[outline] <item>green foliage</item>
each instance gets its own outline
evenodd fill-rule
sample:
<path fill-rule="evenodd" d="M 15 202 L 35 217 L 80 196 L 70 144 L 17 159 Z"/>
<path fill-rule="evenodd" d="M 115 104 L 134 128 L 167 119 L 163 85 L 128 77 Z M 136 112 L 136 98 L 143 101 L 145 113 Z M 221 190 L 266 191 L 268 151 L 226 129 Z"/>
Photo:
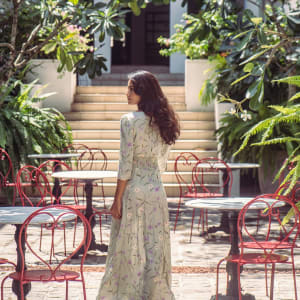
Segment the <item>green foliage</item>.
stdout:
<path fill-rule="evenodd" d="M 169 56 L 174 53 L 178 52 L 187 56 L 188 58 L 193 59 L 206 58 L 211 55 L 215 55 L 218 51 L 219 47 L 221 43 L 221 40 L 208 30 L 208 26 L 206 22 L 206 18 L 211 19 L 212 15 L 207 13 L 201 17 L 203 18 L 193 16 L 186 14 L 183 15 L 183 22 L 186 24 L 176 24 L 175 27 L 176 32 L 169 38 L 161 37 L 157 38 L 160 45 L 166 47 L 158 52 L 163 56 Z M 222 19 L 219 14 L 213 16 L 215 24 L 215 29 L 220 29 L 221 25 Z"/>
<path fill-rule="evenodd" d="M 158 40 L 159 44 L 165 48 L 160 50 L 160 54 L 164 56 L 169 56 L 174 53 L 178 52 L 183 54 L 192 59 L 206 58 L 211 56 L 215 56 L 219 51 L 220 46 L 225 36 L 227 24 L 229 22 L 234 22 L 236 19 L 236 13 L 240 10 L 233 1 L 221 1 L 199 0 L 199 12 L 194 15 L 183 14 L 182 24 L 176 24 L 175 27 L 176 32 L 170 37 L 159 37 Z"/>
<path fill-rule="evenodd" d="M 18 169 L 21 164 L 32 163 L 26 155 L 34 153 L 42 153 L 61 152 L 65 146 L 71 143 L 72 139 L 71 131 L 70 127 L 62 114 L 54 108 L 38 108 L 35 104 L 44 99 L 44 96 L 31 96 L 33 84 L 23 84 L 18 80 L 16 81 L 10 80 L 6 86 L 0 87 L 0 147 L 6 149 L 12 159 L 15 168 Z"/>
<path fill-rule="evenodd" d="M 253 147 L 259 147 L 278 146 L 283 145 L 286 150 L 288 155 L 287 159 L 277 174 L 274 180 L 277 180 L 282 173 L 286 170 L 288 164 L 293 164 L 294 167 L 288 172 L 283 182 L 284 183 L 290 181 L 290 187 L 284 192 L 288 194 L 300 176 L 300 104 L 289 103 L 285 105 L 272 105 L 268 107 L 276 113 L 274 115 L 264 119 L 254 125 L 242 136 L 243 140 L 241 145 L 234 155 L 241 155 L 245 150 L 247 151 Z M 291 76 L 275 81 L 282 83 L 288 83 L 300 86 L 299 81 L 299 76 Z"/>
<path fill-rule="evenodd" d="M 0 22 L 3 26 L 0 30 L 1 37 L 0 46 L 0 82 L 6 82 L 11 76 L 16 77 L 17 72 L 25 67 L 32 58 L 57 58 L 60 62 L 57 72 L 72 71 L 79 72 L 80 74 L 87 73 L 91 77 L 96 75 L 101 75 L 103 69 L 106 70 L 105 61 L 104 57 L 100 55 L 94 55 L 95 50 L 91 35 L 99 33 L 99 40 L 102 42 L 107 34 L 116 39 L 122 38 L 124 33 L 128 29 L 125 25 L 124 19 L 125 13 L 129 11 L 125 9 L 129 1 L 110 1 L 106 3 L 99 2 L 95 4 L 91 1 L 75 0 L 49 0 L 37 1 L 21 0 L 17 2 L 7 0 L 0 4 L 0 16 L 3 17 L 3 22 Z M 100 43 L 99 49 L 104 45 Z"/>
<path fill-rule="evenodd" d="M 229 26 L 227 36 L 220 48 L 227 54 L 223 65 L 217 65 L 211 83 L 216 85 L 214 96 L 218 95 L 220 101 L 228 101 L 234 104 L 237 112 L 233 115 L 225 114 L 223 120 L 221 120 L 222 126 L 217 133 L 220 137 L 222 155 L 229 159 L 235 154 L 234 160 L 260 162 L 271 158 L 277 150 L 284 150 L 289 156 L 298 146 L 298 138 L 297 133 L 300 129 L 296 116 L 292 115 L 286 116 L 286 109 L 290 109 L 300 96 L 296 86 L 293 90 L 291 84 L 299 86 L 299 78 L 300 62 L 298 54 L 300 50 L 300 38 L 294 35 L 287 21 L 288 15 L 283 6 L 276 6 L 267 0 L 263 18 L 256 18 L 251 11 L 246 10 L 238 16 L 237 22 Z M 241 116 L 245 110 L 251 115 L 251 119 L 242 120 Z M 282 114 L 277 116 L 278 112 Z"/>

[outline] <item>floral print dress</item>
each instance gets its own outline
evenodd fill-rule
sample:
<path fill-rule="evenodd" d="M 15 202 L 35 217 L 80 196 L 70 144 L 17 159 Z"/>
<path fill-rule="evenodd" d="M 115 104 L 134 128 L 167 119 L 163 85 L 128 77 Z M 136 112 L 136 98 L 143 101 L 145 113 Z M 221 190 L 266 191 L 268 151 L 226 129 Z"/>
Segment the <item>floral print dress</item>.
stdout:
<path fill-rule="evenodd" d="M 175 299 L 171 289 L 171 267 L 170 240 L 168 216 L 168 209 L 165 191 L 161 181 L 161 173 L 165 169 L 170 146 L 164 143 L 160 136 L 158 128 L 149 126 L 149 117 L 142 112 L 132 112 L 121 117 L 121 139 L 118 178 L 122 180 L 128 180 L 122 200 L 122 220 L 113 219 L 111 228 L 110 241 L 106 263 L 106 270 L 96 300 L 171 300 Z"/>

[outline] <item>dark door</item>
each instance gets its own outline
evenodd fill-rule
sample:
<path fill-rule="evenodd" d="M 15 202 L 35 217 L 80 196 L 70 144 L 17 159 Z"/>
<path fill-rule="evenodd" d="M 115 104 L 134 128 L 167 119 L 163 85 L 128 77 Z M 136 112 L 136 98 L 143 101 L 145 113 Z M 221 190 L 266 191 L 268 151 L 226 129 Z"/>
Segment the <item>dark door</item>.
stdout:
<path fill-rule="evenodd" d="M 126 19 L 126 24 L 132 31 L 125 33 L 125 41 L 114 41 L 112 51 L 112 65 L 169 65 L 169 57 L 162 57 L 159 53 L 160 46 L 157 42 L 157 38 L 161 35 L 165 37 L 169 37 L 169 5 L 161 5 L 157 6 L 152 4 L 149 4 L 146 9 L 142 10 L 141 16 L 136 16 L 131 13 L 127 14 Z"/>

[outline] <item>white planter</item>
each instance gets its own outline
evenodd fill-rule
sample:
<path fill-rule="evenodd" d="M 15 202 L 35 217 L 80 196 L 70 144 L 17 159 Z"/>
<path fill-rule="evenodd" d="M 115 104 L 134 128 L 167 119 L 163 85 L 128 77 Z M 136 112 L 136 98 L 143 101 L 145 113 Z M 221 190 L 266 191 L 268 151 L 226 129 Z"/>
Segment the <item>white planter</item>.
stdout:
<path fill-rule="evenodd" d="M 185 59 L 185 98 L 187 111 L 214 111 L 214 103 L 210 103 L 209 105 L 205 106 L 202 104 L 199 98 L 199 93 L 204 82 L 210 75 L 213 70 L 214 65 L 206 59 L 199 59 L 193 60 Z"/>
<path fill-rule="evenodd" d="M 32 61 L 32 65 L 35 66 L 33 70 L 33 74 L 28 74 L 27 79 L 31 81 L 37 78 L 39 79 L 38 84 L 45 85 L 48 86 L 44 88 L 42 93 L 48 93 L 55 92 L 55 94 L 48 97 L 42 103 L 42 107 L 53 107 L 57 109 L 62 112 L 69 112 L 71 109 L 71 104 L 72 104 L 76 89 L 76 74 L 70 72 L 66 72 L 62 74 L 57 73 L 58 62 L 57 60 L 43 59 L 36 59 Z"/>
<path fill-rule="evenodd" d="M 222 103 L 224 102 L 218 103 L 220 102 L 215 101 L 214 105 L 215 117 L 216 130 L 220 128 L 220 120 L 223 116 L 224 113 L 229 112 L 233 107 L 234 109 L 234 104 L 230 103 Z"/>

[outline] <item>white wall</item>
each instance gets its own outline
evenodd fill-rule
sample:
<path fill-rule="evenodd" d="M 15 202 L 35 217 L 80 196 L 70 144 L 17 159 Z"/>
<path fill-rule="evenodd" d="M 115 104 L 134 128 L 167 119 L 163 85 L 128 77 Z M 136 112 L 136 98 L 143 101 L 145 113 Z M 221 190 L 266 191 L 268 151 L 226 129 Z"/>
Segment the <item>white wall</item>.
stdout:
<path fill-rule="evenodd" d="M 175 32 L 174 25 L 179 23 L 182 22 L 182 15 L 187 12 L 187 6 L 183 7 L 181 7 L 182 0 L 176 0 L 175 2 L 171 1 L 170 4 L 170 36 Z M 170 55 L 170 73 L 184 73 L 185 67 L 185 55 L 177 53 Z"/>
<path fill-rule="evenodd" d="M 34 74 L 28 74 L 27 78 L 30 82 L 37 78 L 40 80 L 36 83 L 43 85 L 48 85 L 42 90 L 42 94 L 55 92 L 55 94 L 46 98 L 42 103 L 42 107 L 53 107 L 57 109 L 62 112 L 70 112 L 71 106 L 76 90 L 76 74 L 70 72 L 66 72 L 62 74 L 57 73 L 58 61 L 49 59 L 36 59 L 32 61 L 32 65 L 36 66 L 33 70 Z"/>

